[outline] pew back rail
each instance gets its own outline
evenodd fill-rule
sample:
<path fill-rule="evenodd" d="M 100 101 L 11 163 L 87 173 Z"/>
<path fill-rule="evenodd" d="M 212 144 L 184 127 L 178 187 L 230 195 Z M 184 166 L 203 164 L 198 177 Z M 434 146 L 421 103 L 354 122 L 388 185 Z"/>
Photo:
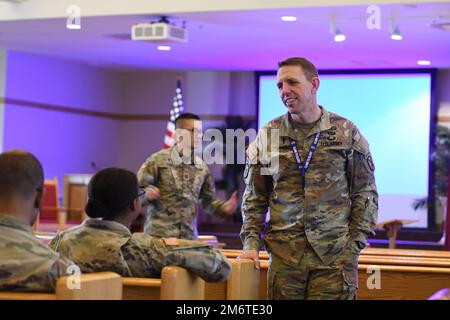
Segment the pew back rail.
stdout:
<path fill-rule="evenodd" d="M 0 300 L 118 300 L 122 299 L 122 282 L 121 278 L 118 274 L 111 272 L 102 272 L 100 273 L 82 274 L 80 277 L 79 290 L 67 284 L 71 283 L 76 286 L 72 278 L 66 277 L 59 278 L 56 284 L 55 294 L 19 292 L 0 292 Z"/>

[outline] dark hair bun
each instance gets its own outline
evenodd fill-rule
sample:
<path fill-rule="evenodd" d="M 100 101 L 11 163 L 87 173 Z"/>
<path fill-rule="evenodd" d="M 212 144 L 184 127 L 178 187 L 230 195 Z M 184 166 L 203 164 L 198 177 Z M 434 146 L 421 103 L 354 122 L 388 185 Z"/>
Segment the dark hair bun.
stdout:
<path fill-rule="evenodd" d="M 126 214 L 131 210 L 131 206 L 138 193 L 138 181 L 136 175 L 132 172 L 125 169 L 117 168 L 110 168 L 102 169 L 93 176 L 88 185 L 88 199 L 85 209 L 89 217 L 94 218 L 102 218 L 112 220 L 119 215 Z"/>
<path fill-rule="evenodd" d="M 90 218 L 103 218 L 109 214 L 109 210 L 107 208 L 102 202 L 97 200 L 93 198 L 89 198 L 86 204 L 85 209 L 85 210 L 87 214 Z"/>

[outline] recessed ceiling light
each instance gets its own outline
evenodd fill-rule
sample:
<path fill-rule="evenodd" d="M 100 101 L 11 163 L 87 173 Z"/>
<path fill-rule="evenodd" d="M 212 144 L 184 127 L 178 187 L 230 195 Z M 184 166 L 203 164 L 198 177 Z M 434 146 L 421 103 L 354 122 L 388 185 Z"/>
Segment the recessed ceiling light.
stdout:
<path fill-rule="evenodd" d="M 402 40 L 402 36 L 398 27 L 396 27 L 393 32 L 392 31 L 391 38 L 392 40 L 396 40 L 397 41 Z"/>
<path fill-rule="evenodd" d="M 398 41 L 402 40 L 402 36 L 400 32 L 399 26 L 396 24 L 395 19 L 393 16 L 390 19 L 390 25 L 391 39 L 394 40 Z"/>
<path fill-rule="evenodd" d="M 346 37 L 338 28 L 334 36 L 334 41 L 336 42 L 340 42 L 345 41 Z"/>
<path fill-rule="evenodd" d="M 399 41 L 403 39 L 402 38 L 401 34 L 392 34 L 391 37 L 392 41 L 393 40 Z"/>
<path fill-rule="evenodd" d="M 74 24 L 66 24 L 66 28 L 72 30 L 79 30 L 81 29 L 81 25 L 73 23 Z"/>
<path fill-rule="evenodd" d="M 426 66 L 431 65 L 431 61 L 425 60 L 421 60 L 417 61 L 417 64 L 422 66 Z"/>
<path fill-rule="evenodd" d="M 282 21 L 289 22 L 293 22 L 297 21 L 297 17 L 293 16 L 282 16 L 281 19 Z"/>
<path fill-rule="evenodd" d="M 346 38 L 345 34 L 342 33 L 339 28 L 336 27 L 336 25 L 334 17 L 331 17 L 330 22 L 330 32 L 334 37 L 334 41 L 337 42 L 342 42 L 346 40 Z"/>
<path fill-rule="evenodd" d="M 170 51 L 171 49 L 171 47 L 169 46 L 165 46 L 161 45 L 157 47 L 158 50 L 163 51 Z"/>

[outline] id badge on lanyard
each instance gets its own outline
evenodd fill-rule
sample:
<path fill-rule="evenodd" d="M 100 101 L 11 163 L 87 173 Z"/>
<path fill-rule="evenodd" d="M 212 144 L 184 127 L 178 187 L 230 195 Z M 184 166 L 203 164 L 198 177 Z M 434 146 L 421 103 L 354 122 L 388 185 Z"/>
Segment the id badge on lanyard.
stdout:
<path fill-rule="evenodd" d="M 297 147 L 297 141 L 289 137 L 291 147 L 298 166 L 300 172 L 302 177 L 302 185 L 303 191 L 305 188 L 305 176 L 310 164 L 312 158 L 315 151 L 316 151 L 321 133 L 322 132 L 317 132 L 314 137 L 314 139 L 309 151 L 306 159 L 304 164 L 302 164 L 302 162 L 300 154 Z"/>

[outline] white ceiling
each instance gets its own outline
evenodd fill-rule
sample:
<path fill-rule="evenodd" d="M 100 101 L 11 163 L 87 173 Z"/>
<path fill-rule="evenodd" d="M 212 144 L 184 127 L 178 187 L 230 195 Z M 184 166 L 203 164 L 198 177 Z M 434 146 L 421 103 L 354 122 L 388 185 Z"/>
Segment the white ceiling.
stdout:
<path fill-rule="evenodd" d="M 0 47 L 69 59 L 110 68 L 131 69 L 163 68 L 174 69 L 267 70 L 275 69 L 277 61 L 289 56 L 304 56 L 310 58 L 321 69 L 390 68 L 415 68 L 417 60 L 431 60 L 431 67 L 450 68 L 450 32 L 428 26 L 434 22 L 450 22 L 450 2 L 409 5 L 381 5 L 381 30 L 369 30 L 365 23 L 370 14 L 366 14 L 367 5 L 331 7 L 327 6 L 287 9 L 267 9 L 238 11 L 172 12 L 169 16 L 177 25 L 185 21 L 189 34 L 189 42 L 172 44 L 172 50 L 167 52 L 157 51 L 155 43 L 139 42 L 130 40 L 131 25 L 138 23 L 157 20 L 160 15 L 125 15 L 84 17 L 82 12 L 81 30 L 69 30 L 65 28 L 66 18 L 12 20 L 0 22 Z M 329 22 L 332 15 L 341 30 L 347 35 L 347 41 L 335 43 L 329 31 Z M 403 37 L 402 41 L 390 40 L 389 18 L 395 16 Z M 282 15 L 295 15 L 299 21 L 287 23 L 280 20 Z"/>
<path fill-rule="evenodd" d="M 197 12 L 232 11 L 278 9 L 304 8 L 313 7 L 327 7 L 336 5 L 336 0 L 317 0 L 313 1 L 303 0 L 212 0 L 136 0 L 129 1 L 119 0 L 13 0 L 0 0 L 0 21 L 30 19 L 36 19 L 59 18 L 66 17 L 67 8 L 75 4 L 80 8 L 84 17 L 99 16 L 126 15 L 153 14 L 158 14 L 163 13 L 170 14 L 182 12 Z M 366 6 L 376 4 L 382 5 L 389 4 L 431 3 L 448 2 L 445 0 L 417 0 L 412 2 L 411 0 L 340 0 L 337 5 L 341 6 L 362 5 Z"/>

